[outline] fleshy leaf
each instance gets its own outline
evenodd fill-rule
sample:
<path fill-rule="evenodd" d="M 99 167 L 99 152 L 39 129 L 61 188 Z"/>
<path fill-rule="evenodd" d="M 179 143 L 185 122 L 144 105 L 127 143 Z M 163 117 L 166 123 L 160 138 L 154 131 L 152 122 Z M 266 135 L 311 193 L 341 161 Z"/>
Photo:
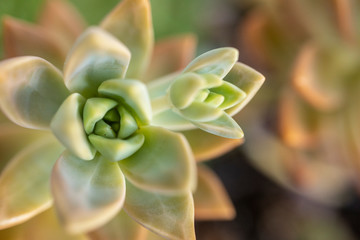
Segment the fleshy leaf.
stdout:
<path fill-rule="evenodd" d="M 122 103 L 126 104 L 129 108 L 129 110 L 137 116 L 139 121 L 144 124 L 148 124 L 150 122 L 152 115 L 150 99 L 148 93 L 146 86 L 141 82 L 136 80 L 128 79 L 111 79 L 113 80 L 108 80 L 102 83 L 98 89 L 99 93 L 103 96 L 109 97 Z"/>
<path fill-rule="evenodd" d="M 232 84 L 224 81 L 222 85 L 218 87 L 210 89 L 212 91 L 211 92 L 224 96 L 224 100 L 219 107 L 219 108 L 223 109 L 227 109 L 232 107 L 237 104 L 241 101 L 246 98 L 246 93 L 239 88 Z"/>
<path fill-rule="evenodd" d="M 61 74 L 55 67 L 48 62 L 38 57 L 19 57 L 0 62 L 0 82 L 2 87 L 0 89 L 0 105 L 5 114 L 14 122 L 24 127 L 39 129 L 47 129 L 53 116 L 69 93 L 63 82 Z"/>
<path fill-rule="evenodd" d="M 123 205 L 125 197 L 125 179 L 120 169 L 116 163 L 109 162 L 98 154 L 93 161 L 84 161 L 66 151 L 57 161 L 52 174 L 51 185 L 57 211 L 61 221 L 65 224 L 65 228 L 71 233 L 78 233 L 90 231 L 104 224 L 117 214 Z"/>
<path fill-rule="evenodd" d="M 130 60 L 130 53 L 126 46 L 124 45 L 111 35 L 100 28 L 95 27 L 91 27 L 79 37 L 67 58 L 64 68 L 64 72 L 65 84 L 71 91 L 79 93 L 86 97 L 92 97 L 97 95 L 97 89 L 104 80 L 124 77 Z"/>
<path fill-rule="evenodd" d="M 172 192 L 185 191 L 189 188 L 195 177 L 195 169 L 193 157 L 189 146 L 185 138 L 180 134 L 172 132 L 163 128 L 150 126 L 141 128 L 137 131 L 145 136 L 145 141 L 141 149 L 128 158 L 118 163 L 127 178 L 127 179 L 134 184 L 146 189 L 160 191 Z"/>
<path fill-rule="evenodd" d="M 206 122 L 192 122 L 193 124 L 203 130 L 216 135 L 228 138 L 243 138 L 244 135 L 243 132 L 239 126 L 234 119 L 231 118 L 228 114 L 224 113 L 220 116 L 220 117 L 212 121 Z"/>
<path fill-rule="evenodd" d="M 0 126 L 0 173 L 5 166 L 11 159 L 14 155 L 30 144 L 44 136 L 51 135 L 51 133 L 47 131 L 38 131 L 21 127 L 10 122 L 5 123 L 1 123 Z"/>
<path fill-rule="evenodd" d="M 51 123 L 51 128 L 54 134 L 65 147 L 74 154 L 80 158 L 85 160 L 89 160 L 93 159 L 95 154 L 95 150 L 92 146 L 88 140 L 83 126 L 82 115 L 82 110 L 85 103 L 85 99 L 81 95 L 77 93 L 73 93 L 66 99 L 57 112 L 54 117 Z"/>
<path fill-rule="evenodd" d="M 145 240 L 146 238 L 147 230 L 135 221 L 130 217 L 122 210 L 109 222 L 105 225 L 89 233 L 90 240 Z"/>
<path fill-rule="evenodd" d="M 0 239 L 9 240 L 26 240 L 30 239 L 43 240 L 87 240 L 88 238 L 83 235 L 69 235 L 59 223 L 53 208 L 51 208 L 41 213 L 30 219 L 24 223 L 4 230 L 0 230 Z"/>
<path fill-rule="evenodd" d="M 132 115 L 122 106 L 118 106 L 118 111 L 121 117 L 120 120 L 120 129 L 118 133 L 118 137 L 122 139 L 129 137 L 132 134 L 138 129 L 138 126 L 136 121 Z"/>
<path fill-rule="evenodd" d="M 50 207 L 52 201 L 49 187 L 51 170 L 56 160 L 60 155 L 64 148 L 53 138 L 44 138 L 34 143 L 21 151 L 16 155 L 12 159 L 0 175 L 0 196 L 1 200 L 0 211 L 0 229 L 6 228 L 23 222 Z"/>
<path fill-rule="evenodd" d="M 239 139 L 234 139 L 221 137 L 204 131 L 199 129 L 192 130 L 184 131 L 182 133 L 187 139 L 191 147 L 195 157 L 196 161 L 204 161 L 212 159 L 220 156 L 228 152 L 234 148 L 240 145 L 244 140 L 243 138 Z"/>
<path fill-rule="evenodd" d="M 124 0 L 108 15 L 105 17 L 100 26 L 111 33 L 128 47 L 131 53 L 131 59 L 128 71 L 126 75 L 127 78 L 137 78 L 143 74 L 146 69 L 152 53 L 153 45 L 153 31 L 150 6 L 149 0 Z"/>
<path fill-rule="evenodd" d="M 140 149 L 144 142 L 144 135 L 140 134 L 136 134 L 126 139 L 122 139 L 112 138 L 112 139 L 92 134 L 88 137 L 90 141 L 93 145 L 107 160 L 112 161 L 119 161 L 124 159 L 130 156 Z"/>
<path fill-rule="evenodd" d="M 66 55 L 68 49 L 59 42 L 56 35 L 38 26 L 15 19 L 11 17 L 6 16 L 3 20 L 4 49 L 6 59 L 7 58 L 22 56 L 37 56 L 45 59 L 53 64 L 57 67 L 62 68 Z"/>
<path fill-rule="evenodd" d="M 153 125 L 166 128 L 172 130 L 176 131 L 180 131 L 187 130 L 195 128 L 193 124 L 184 118 L 179 115 L 179 114 L 174 112 L 171 108 L 167 110 L 162 112 L 155 115 L 152 120 L 152 125 Z"/>
<path fill-rule="evenodd" d="M 233 84 L 246 93 L 246 98 L 239 103 L 225 111 L 231 116 L 232 116 L 238 112 L 252 99 L 259 89 L 264 82 L 266 78 L 261 74 L 255 70 L 244 64 L 238 62 L 234 66 L 230 71 L 225 77 L 224 80 Z"/>
<path fill-rule="evenodd" d="M 193 59 L 196 48 L 196 36 L 189 34 L 185 35 L 182 35 L 161 40 L 155 44 L 155 46 L 150 64 L 144 77 L 146 81 L 150 81 L 159 77 L 175 72 L 180 71 L 185 68 L 188 63 Z"/>
<path fill-rule="evenodd" d="M 198 74 L 190 73 L 186 73 L 179 76 L 179 77 L 175 79 L 169 90 L 169 96 L 171 100 L 171 102 L 176 108 L 181 109 L 188 107 L 194 100 L 198 94 L 200 90 L 204 89 L 206 87 L 204 79 L 199 75 Z"/>
<path fill-rule="evenodd" d="M 200 122 L 205 122 L 212 121 L 218 118 L 223 114 L 222 110 L 216 107 L 209 104 L 202 102 L 198 102 L 196 101 L 192 103 L 186 108 L 181 110 L 178 110 L 180 114 L 191 121 Z"/>
<path fill-rule="evenodd" d="M 97 122 L 102 119 L 109 110 L 113 108 L 117 105 L 117 102 L 113 100 L 104 98 L 91 98 L 86 101 L 83 112 L 83 118 L 85 133 L 90 134 L 93 130 L 95 126 L 96 122 Z"/>
<path fill-rule="evenodd" d="M 230 220 L 234 218 L 236 213 L 234 208 L 228 195 L 224 187 L 216 175 L 208 167 L 198 164 L 198 179 L 196 191 L 193 195 L 194 199 L 195 213 L 195 218 L 198 220 Z"/>
<path fill-rule="evenodd" d="M 185 68 L 184 72 L 194 72 L 200 74 L 212 74 L 216 75 L 221 78 L 221 79 L 225 77 L 237 61 L 238 59 L 238 52 L 235 48 L 231 48 L 227 47 L 228 48 L 220 48 L 209 51 L 199 56 L 195 59 Z"/>
<path fill-rule="evenodd" d="M 194 223 L 194 212 L 193 199 L 191 193 L 189 192 L 177 195 L 165 195 L 158 193 L 145 191 L 133 185 L 128 181 L 126 184 L 127 189 L 126 194 L 126 198 L 124 206 L 125 211 L 138 222 L 152 231 L 166 238 L 176 240 L 195 240 Z"/>
<path fill-rule="evenodd" d="M 86 25 L 83 19 L 76 9 L 71 5 L 69 1 L 59 0 L 46 0 L 45 5 L 41 13 L 39 20 L 39 24 L 44 27 L 48 31 L 52 31 L 58 38 L 56 39 L 68 48 L 65 50 L 69 50 L 72 45 L 75 41 L 78 36 L 84 31 Z"/>

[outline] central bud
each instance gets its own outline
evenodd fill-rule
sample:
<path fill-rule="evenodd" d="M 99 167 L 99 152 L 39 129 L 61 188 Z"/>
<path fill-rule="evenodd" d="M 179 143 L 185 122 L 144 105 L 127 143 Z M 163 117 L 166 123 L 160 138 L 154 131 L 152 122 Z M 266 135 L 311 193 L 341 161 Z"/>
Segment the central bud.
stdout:
<path fill-rule="evenodd" d="M 109 98 L 91 98 L 86 101 L 83 111 L 83 119 L 84 129 L 90 142 L 94 147 L 99 152 L 110 160 L 118 161 L 131 155 L 141 147 L 144 141 L 144 136 L 137 133 L 138 125 L 131 112 L 127 109 L 126 105 Z"/>

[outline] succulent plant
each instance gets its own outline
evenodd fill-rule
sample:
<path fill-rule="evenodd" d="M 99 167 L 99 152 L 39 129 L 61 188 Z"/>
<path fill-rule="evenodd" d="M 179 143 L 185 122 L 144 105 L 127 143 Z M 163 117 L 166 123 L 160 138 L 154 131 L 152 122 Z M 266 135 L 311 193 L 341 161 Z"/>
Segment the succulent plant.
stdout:
<path fill-rule="evenodd" d="M 255 136 L 249 143 L 261 142 L 266 153 L 255 152 L 256 145 L 249 144 L 249 152 L 256 166 L 282 184 L 302 194 L 325 203 L 338 204 L 342 202 L 344 192 L 356 177 L 348 171 L 358 165 L 359 155 L 355 149 L 360 141 L 351 133 L 357 130 L 356 117 L 359 111 L 352 107 L 357 95 L 358 87 L 358 48 L 359 29 L 356 23 L 360 5 L 354 1 L 301 1 L 295 0 L 287 1 L 275 0 L 273 1 L 261 1 L 244 22 L 243 33 L 244 41 L 250 50 L 258 49 L 258 58 L 269 71 L 273 85 L 263 89 L 264 103 L 263 112 L 253 117 L 261 120 L 261 116 L 268 112 L 264 101 L 272 103 L 274 115 L 270 121 L 276 122 L 269 132 L 269 125 L 255 121 L 253 134 L 249 131 L 248 137 Z M 251 128 L 250 125 L 246 125 L 247 129 Z"/>
<path fill-rule="evenodd" d="M 202 55 L 189 64 L 182 73 L 177 72 L 155 80 L 158 75 L 180 70 L 187 64 L 194 47 L 192 37 L 187 36 L 157 44 L 152 55 L 153 37 L 149 2 L 145 0 L 124 0 L 103 20 L 99 27 L 91 27 L 79 36 L 67 56 L 62 72 L 55 67 L 62 65 L 68 44 L 60 52 L 52 51 L 62 44 L 63 39 L 57 42 L 54 38 L 68 22 L 55 25 L 60 28 L 35 28 L 10 18 L 5 19 L 5 40 L 14 38 L 21 41 L 5 41 L 6 49 L 17 49 L 11 53 L 18 56 L 30 53 L 41 57 L 17 57 L 0 62 L 0 82 L 3 86 L 0 99 L 0 105 L 5 114 L 16 124 L 33 130 L 24 130 L 11 126 L 8 135 L 15 139 L 24 133 L 24 143 L 16 143 L 20 149 L 29 144 L 11 159 L 3 169 L 0 176 L 0 197 L 2 202 L 0 214 L 0 229 L 17 226 L 0 232 L 6 238 L 24 237 L 30 231 L 38 232 L 33 226 L 38 222 L 49 221 L 55 232 L 61 229 L 57 224 L 53 209 L 49 209 L 53 202 L 60 221 L 70 233 L 81 235 L 68 238 L 115 239 L 150 239 L 152 234 L 132 219 L 159 235 L 171 239 L 194 239 L 194 211 L 193 194 L 199 210 L 198 216 L 202 219 L 231 218 L 234 214 L 231 204 L 221 184 L 212 171 L 204 166 L 199 166 L 199 189 L 192 194 L 196 187 L 196 174 L 194 158 L 204 160 L 216 156 L 241 143 L 242 133 L 238 125 L 230 117 L 239 111 L 253 96 L 264 80 L 263 76 L 245 65 L 237 63 L 237 50 L 230 48 L 217 49 Z M 185 94 L 193 88 L 185 89 L 177 88 L 191 79 L 198 81 L 214 81 L 197 89 L 196 98 Z M 27 48 L 22 33 L 25 28 L 28 35 L 41 42 L 38 49 Z M 183 134 L 171 131 L 178 119 L 186 123 L 181 129 Z M 179 101 L 190 101 L 195 108 L 186 111 L 178 105 Z M 178 118 L 167 119 L 158 114 L 168 110 Z M 40 239 L 48 239 L 48 232 L 33 234 Z M 174 66 L 164 67 L 160 62 L 174 61 Z M 62 32 L 64 39 L 67 35 L 76 36 L 80 31 L 70 33 Z M 214 135 L 195 129 L 197 127 L 218 135 Z M 165 47 L 170 47 L 173 51 L 164 53 Z M 162 98 L 161 109 L 156 108 Z M 201 120 L 194 118 L 196 111 Z M 36 38 L 41 34 L 49 38 Z M 61 2 L 54 1 L 65 9 Z M 29 143 L 33 135 L 34 143 Z"/>

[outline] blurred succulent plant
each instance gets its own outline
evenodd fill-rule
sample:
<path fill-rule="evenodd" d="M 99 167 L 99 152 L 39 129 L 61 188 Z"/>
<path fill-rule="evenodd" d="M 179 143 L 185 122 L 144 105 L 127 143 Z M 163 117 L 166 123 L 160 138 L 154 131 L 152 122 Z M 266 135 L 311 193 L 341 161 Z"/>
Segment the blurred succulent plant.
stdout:
<path fill-rule="evenodd" d="M 100 26 L 87 29 L 76 41 L 66 59 L 63 74 L 53 65 L 61 66 L 71 45 L 84 26 L 79 16 L 62 1 L 48 1 L 47 27 L 36 27 L 8 17 L 4 21 L 5 48 L 8 56 L 34 55 L 42 57 L 17 57 L 0 63 L 0 81 L 3 86 L 0 104 L 6 115 L 14 122 L 26 128 L 52 131 L 23 130 L 13 126 L 1 138 L 14 138 L 19 149 L 35 138 L 35 142 L 22 150 L 9 161 L 6 157 L 2 162 L 8 162 L 0 174 L 0 197 L 2 201 L 0 219 L 1 228 L 15 227 L 0 231 L 0 235 L 8 239 L 20 237 L 24 238 L 29 233 L 38 231 L 34 227 L 38 222 L 49 221 L 55 232 L 62 229 L 58 227 L 52 210 L 48 210 L 54 197 L 55 208 L 61 221 L 70 233 L 89 234 L 78 236 L 66 236 L 72 239 L 136 239 L 157 238 L 137 223 L 133 219 L 157 234 L 170 239 L 195 239 L 193 224 L 193 200 L 191 192 L 196 183 L 193 153 L 198 160 L 205 160 L 221 154 L 241 143 L 242 133 L 239 127 L 229 116 L 239 111 L 253 96 L 264 80 L 261 74 L 237 62 L 237 51 L 230 48 L 219 49 L 205 54 L 196 59 L 181 73 L 174 73 L 154 81 L 159 76 L 183 69 L 191 58 L 195 43 L 193 36 L 185 36 L 164 41 L 156 45 L 152 54 L 153 38 L 149 1 L 145 0 L 123 0 L 102 22 Z M 212 171 L 204 166 L 198 166 L 198 186 L 194 194 L 197 219 L 230 219 L 235 213 L 223 187 Z M 216 85 L 206 84 L 198 91 L 209 93 L 201 98 L 191 98 L 191 104 L 203 106 L 176 116 L 188 125 L 182 134 L 167 130 L 157 121 L 164 121 L 156 114 L 152 121 L 152 107 L 159 112 L 155 105 L 160 102 L 154 95 L 159 94 L 164 100 L 162 105 L 179 114 L 172 101 L 187 101 L 181 94 L 177 97 L 170 94 L 190 76 L 195 76 L 194 81 L 212 79 Z M 216 134 L 235 138 L 229 139 L 220 137 L 195 129 L 195 125 Z M 56 13 L 70 15 L 67 20 L 56 22 Z M 211 129 L 199 126 L 198 119 L 193 118 L 197 110 L 203 125 L 211 125 Z M 50 231 L 35 235 L 40 239 L 48 239 Z M 218 59 L 220 53 L 230 54 L 230 58 Z M 212 94 L 223 100 L 210 101 Z M 17 141 L 19 135 L 30 137 L 23 137 L 24 143 Z M 150 82 L 148 86 L 136 79 Z M 223 134 L 235 130 L 233 135 Z M 65 232 L 58 236 L 65 239 Z M 53 135 L 63 144 L 58 144 Z M 51 177 L 51 194 L 49 189 Z"/>
<path fill-rule="evenodd" d="M 248 142 L 261 142 L 265 153 L 254 152 L 255 146 L 249 145 L 249 153 L 257 166 L 282 184 L 310 197 L 328 203 L 340 203 L 351 180 L 358 183 L 356 171 L 353 176 L 350 169 L 358 168 L 359 155 L 357 151 L 360 139 L 356 138 L 358 111 L 353 105 L 357 100 L 359 81 L 358 61 L 360 57 L 358 50 L 359 29 L 357 25 L 360 7 L 357 1 L 307 1 L 293 0 L 289 1 L 275 0 L 273 1 L 259 1 L 257 6 L 244 22 L 242 29 L 243 45 L 252 50 L 259 50 L 254 60 L 259 62 L 268 69 L 273 85 L 265 86 L 262 113 L 267 113 L 264 100 L 277 105 L 276 116 L 277 125 L 275 134 L 264 128 L 265 124 L 258 121 L 253 128 L 253 133 L 249 132 L 248 137 L 253 136 L 257 139 Z M 260 112 L 254 118 L 261 119 Z M 249 129 L 251 124 L 244 124 Z"/>

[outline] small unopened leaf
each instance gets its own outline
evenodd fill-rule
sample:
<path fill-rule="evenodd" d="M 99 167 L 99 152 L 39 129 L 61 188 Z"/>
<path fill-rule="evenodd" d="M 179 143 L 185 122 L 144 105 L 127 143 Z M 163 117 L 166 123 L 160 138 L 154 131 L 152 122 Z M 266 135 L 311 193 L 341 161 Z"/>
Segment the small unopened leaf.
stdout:
<path fill-rule="evenodd" d="M 148 124 L 150 121 L 152 116 L 151 105 L 149 95 L 146 86 L 141 82 L 136 80 L 128 79 L 111 79 L 113 80 L 108 80 L 102 83 L 98 89 L 99 93 L 103 96 L 109 97 L 122 103 L 126 104 L 129 110 L 137 116 L 139 121 L 144 124 Z"/>

